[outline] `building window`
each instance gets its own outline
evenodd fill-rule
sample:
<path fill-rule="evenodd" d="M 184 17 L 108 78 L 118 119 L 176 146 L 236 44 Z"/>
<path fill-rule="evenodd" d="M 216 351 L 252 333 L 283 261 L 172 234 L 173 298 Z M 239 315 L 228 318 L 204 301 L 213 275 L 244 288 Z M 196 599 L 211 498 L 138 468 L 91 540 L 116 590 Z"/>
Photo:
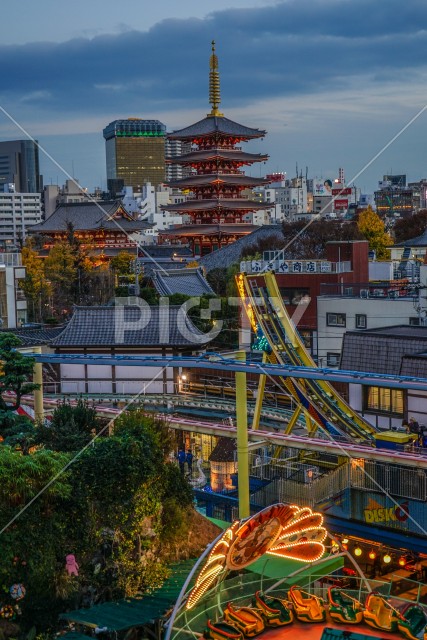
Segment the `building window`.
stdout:
<path fill-rule="evenodd" d="M 367 325 L 367 316 L 364 314 L 356 314 L 355 319 L 355 327 L 358 329 L 366 329 Z"/>
<path fill-rule="evenodd" d="M 392 389 L 380 387 L 369 387 L 365 386 L 363 389 L 363 408 L 365 411 L 385 414 L 391 414 L 397 417 L 403 417 L 404 402 L 403 390 L 399 389 Z"/>
<path fill-rule="evenodd" d="M 326 314 L 327 326 L 337 326 L 346 327 L 346 314 L 338 313 L 328 313 Z"/>
<path fill-rule="evenodd" d="M 409 320 L 409 325 L 414 326 L 419 326 L 421 325 L 420 318 L 418 317 L 410 317 Z"/>
<path fill-rule="evenodd" d="M 327 366 L 333 367 L 337 367 L 339 366 L 340 358 L 340 353 L 335 353 L 327 352 Z"/>

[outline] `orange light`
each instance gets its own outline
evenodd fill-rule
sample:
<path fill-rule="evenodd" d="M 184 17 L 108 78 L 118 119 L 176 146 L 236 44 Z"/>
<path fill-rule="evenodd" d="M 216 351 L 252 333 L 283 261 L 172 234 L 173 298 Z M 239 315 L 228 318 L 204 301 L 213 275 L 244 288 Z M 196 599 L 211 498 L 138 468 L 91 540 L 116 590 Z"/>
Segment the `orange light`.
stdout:
<path fill-rule="evenodd" d="M 398 564 L 403 567 L 406 565 L 406 560 L 403 556 L 399 558 Z"/>
<path fill-rule="evenodd" d="M 369 559 L 374 560 L 376 558 L 376 554 L 374 550 L 371 550 L 369 553 Z"/>

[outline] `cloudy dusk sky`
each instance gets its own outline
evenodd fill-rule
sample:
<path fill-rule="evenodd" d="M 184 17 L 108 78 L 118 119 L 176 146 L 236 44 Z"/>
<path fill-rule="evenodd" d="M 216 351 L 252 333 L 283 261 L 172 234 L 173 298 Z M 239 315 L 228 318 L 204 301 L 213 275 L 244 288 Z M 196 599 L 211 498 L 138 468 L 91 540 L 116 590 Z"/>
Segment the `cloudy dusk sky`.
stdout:
<path fill-rule="evenodd" d="M 120 0 L 74 0 L 73 4 L 58 0 L 20 0 L 2 8 L 0 106 L 36 138 L 65 170 L 75 175 L 85 187 L 106 186 L 103 129 L 113 119 L 131 117 L 160 119 L 171 130 L 191 124 L 208 113 L 208 82 L 210 41 L 216 39 L 221 79 L 222 110 L 227 117 L 247 125 L 267 129 L 266 139 L 246 146 L 250 150 L 270 153 L 270 160 L 261 172 L 284 171 L 293 177 L 296 163 L 304 172 L 307 165 L 309 176 L 334 178 L 342 165 L 349 180 L 427 103 L 427 4 L 424 0 L 286 0 L 274 3 L 267 0 L 216 0 L 213 4 L 200 0 Z M 363 191 L 373 191 L 384 173 L 407 173 L 409 181 L 427 177 L 427 110 L 355 181 Z M 66 176 L 41 153 L 45 184 L 65 182 Z M 24 138 L 22 132 L 0 111 L 0 140 Z M 259 166 L 251 170 L 259 176 Z"/>

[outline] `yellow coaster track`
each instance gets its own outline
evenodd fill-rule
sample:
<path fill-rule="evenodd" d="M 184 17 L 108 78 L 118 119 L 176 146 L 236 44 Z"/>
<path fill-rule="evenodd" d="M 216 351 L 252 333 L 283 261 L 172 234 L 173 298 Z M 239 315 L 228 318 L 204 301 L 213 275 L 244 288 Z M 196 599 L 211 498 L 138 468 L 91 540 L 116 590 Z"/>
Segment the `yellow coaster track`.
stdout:
<path fill-rule="evenodd" d="M 315 367 L 317 366 L 306 349 L 285 307 L 273 272 L 253 275 L 242 274 L 238 275 L 238 287 L 241 295 L 245 293 L 246 301 L 244 305 L 250 321 L 254 329 L 259 328 L 265 336 L 271 351 L 268 356 L 270 362 L 300 366 Z M 299 405 L 298 409 L 286 432 L 290 432 L 300 412 L 304 412 L 309 433 L 314 433 L 319 426 L 331 431 L 331 424 L 336 431 L 358 440 L 372 440 L 376 429 L 351 408 L 331 385 L 323 380 L 305 380 L 293 378 L 282 378 L 282 382 Z"/>

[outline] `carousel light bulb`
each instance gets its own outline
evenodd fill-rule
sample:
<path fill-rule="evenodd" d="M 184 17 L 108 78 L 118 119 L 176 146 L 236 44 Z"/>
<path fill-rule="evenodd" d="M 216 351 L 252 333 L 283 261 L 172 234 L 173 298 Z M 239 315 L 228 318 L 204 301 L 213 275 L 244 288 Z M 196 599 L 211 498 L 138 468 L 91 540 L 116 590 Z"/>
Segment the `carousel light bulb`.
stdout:
<path fill-rule="evenodd" d="M 383 557 L 383 561 L 385 564 L 389 564 L 391 561 L 391 556 L 388 554 L 387 554 Z"/>
<path fill-rule="evenodd" d="M 359 556 L 358 557 L 362 555 L 362 550 L 359 546 L 355 548 L 354 551 L 355 556 Z"/>
<path fill-rule="evenodd" d="M 347 543 L 348 545 L 349 539 L 347 537 L 343 537 L 345 538 L 342 538 L 342 544 L 346 545 Z"/>
<path fill-rule="evenodd" d="M 373 550 L 372 549 L 369 553 L 369 559 L 374 560 L 375 560 L 376 556 L 376 552 Z"/>
<path fill-rule="evenodd" d="M 398 562 L 399 566 L 405 567 L 404 566 L 406 565 L 406 558 L 402 556 L 403 557 L 400 557 Z"/>

